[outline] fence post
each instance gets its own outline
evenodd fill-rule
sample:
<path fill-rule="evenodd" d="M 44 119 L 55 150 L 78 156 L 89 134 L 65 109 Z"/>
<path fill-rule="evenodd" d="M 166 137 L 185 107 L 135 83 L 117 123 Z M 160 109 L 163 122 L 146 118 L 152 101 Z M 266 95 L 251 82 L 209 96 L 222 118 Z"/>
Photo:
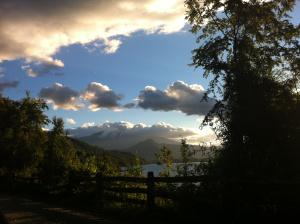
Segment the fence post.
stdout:
<path fill-rule="evenodd" d="M 155 191 L 154 187 L 155 187 L 154 177 L 154 173 L 152 172 L 148 172 L 147 175 L 147 206 L 149 209 L 153 209 L 155 205 Z"/>
<path fill-rule="evenodd" d="M 99 205 L 99 208 L 102 209 L 104 204 L 104 185 L 103 181 L 102 174 L 98 173 L 96 177 L 96 182 L 97 190 L 96 188 L 97 197 Z"/>

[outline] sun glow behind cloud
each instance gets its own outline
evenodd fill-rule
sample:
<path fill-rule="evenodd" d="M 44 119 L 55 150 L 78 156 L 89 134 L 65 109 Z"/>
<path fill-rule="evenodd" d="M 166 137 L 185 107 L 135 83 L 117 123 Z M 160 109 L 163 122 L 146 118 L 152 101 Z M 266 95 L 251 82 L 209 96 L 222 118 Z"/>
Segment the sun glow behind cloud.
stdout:
<path fill-rule="evenodd" d="M 173 12 L 178 9 L 179 6 L 180 8 L 180 4 L 177 3 L 182 3 L 182 1 L 174 0 L 155 0 L 146 5 L 146 9 L 150 12 L 168 13 Z"/>
<path fill-rule="evenodd" d="M 107 122 L 99 124 L 91 123 L 84 123 L 81 127 L 77 128 L 70 129 L 69 132 L 72 135 L 78 137 L 82 137 L 101 132 L 102 133 L 101 137 L 107 138 L 111 137 L 115 133 L 119 133 L 118 136 L 125 136 L 136 139 L 137 137 L 141 141 L 146 139 L 159 137 L 164 138 L 175 141 L 179 143 L 182 138 L 185 138 L 189 144 L 194 144 L 209 143 L 216 144 L 217 142 L 216 137 L 213 131 L 209 128 L 205 128 L 201 130 L 196 128 L 190 128 L 176 127 L 170 124 L 163 122 L 158 122 L 152 125 L 148 125 L 141 123 L 135 124 L 128 121 L 122 121 L 118 122 Z"/>
<path fill-rule="evenodd" d="M 147 33 L 159 32 L 167 34 L 180 31 L 185 26 L 183 0 L 118 0 L 114 1 L 98 0 L 91 0 L 87 1 L 77 0 L 52 0 L 54 1 L 42 0 L 38 1 L 32 0 L 28 0 L 25 5 L 23 0 L 2 0 L 0 3 L 0 62 L 6 60 L 25 59 L 26 63 L 38 62 L 58 67 L 64 67 L 63 62 L 52 57 L 61 49 L 59 48 L 75 44 L 80 44 L 85 45 L 95 41 L 100 41 L 102 44 L 102 51 L 109 54 L 116 52 L 122 43 L 118 36 L 129 36 L 133 33 L 141 30 Z M 38 76 L 33 70 L 27 67 L 27 72 L 32 76 Z"/>

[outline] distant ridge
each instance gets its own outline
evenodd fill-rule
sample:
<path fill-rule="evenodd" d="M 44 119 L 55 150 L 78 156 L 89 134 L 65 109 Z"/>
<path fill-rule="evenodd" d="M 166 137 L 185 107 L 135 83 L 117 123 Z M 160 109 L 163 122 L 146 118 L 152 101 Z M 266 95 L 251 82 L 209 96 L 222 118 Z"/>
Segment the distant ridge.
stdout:
<path fill-rule="evenodd" d="M 91 145 L 97 146 L 105 149 L 108 151 L 114 151 L 125 152 L 136 155 L 143 159 L 147 163 L 154 163 L 158 161 L 155 154 L 159 152 L 162 147 L 165 146 L 171 150 L 173 159 L 176 161 L 181 161 L 180 150 L 180 142 L 175 140 L 162 137 L 158 137 L 144 138 L 138 135 L 133 136 L 127 134 L 121 130 L 117 130 L 109 133 L 102 131 L 84 137 L 78 138 L 81 141 L 83 141 Z M 195 153 L 194 159 L 198 161 L 203 159 L 208 156 L 200 153 Z M 199 146 L 193 146 L 195 150 L 199 150 Z"/>
<path fill-rule="evenodd" d="M 79 151 L 90 152 L 95 153 L 96 155 L 101 157 L 105 155 L 107 157 L 113 162 L 114 162 L 120 165 L 121 166 L 125 166 L 131 164 L 133 164 L 135 159 L 135 156 L 129 152 L 113 150 L 104 150 L 103 148 L 93 145 L 91 145 L 85 142 L 73 138 L 69 138 L 73 145 L 75 149 Z"/>
<path fill-rule="evenodd" d="M 109 133 L 101 131 L 87 136 L 77 138 L 80 140 L 92 145 L 95 145 L 104 148 L 108 150 L 125 150 L 141 142 L 146 141 L 149 139 L 141 136 L 137 135 L 135 136 L 129 135 L 121 131 L 114 131 Z M 153 138 L 149 138 L 153 140 L 158 144 L 178 144 L 180 143 L 166 138 L 160 137 L 151 137 Z"/>
<path fill-rule="evenodd" d="M 175 144 L 169 144 L 159 143 L 155 140 L 153 139 L 147 139 L 132 146 L 124 150 L 125 151 L 138 156 L 145 160 L 145 161 L 149 163 L 153 162 L 157 162 L 157 160 L 155 154 L 159 152 L 161 148 L 165 145 L 166 147 L 172 151 L 173 158 L 175 159 L 179 159 L 180 157 L 180 145 L 179 143 Z M 162 140 L 164 139 L 160 139 L 158 140 Z"/>

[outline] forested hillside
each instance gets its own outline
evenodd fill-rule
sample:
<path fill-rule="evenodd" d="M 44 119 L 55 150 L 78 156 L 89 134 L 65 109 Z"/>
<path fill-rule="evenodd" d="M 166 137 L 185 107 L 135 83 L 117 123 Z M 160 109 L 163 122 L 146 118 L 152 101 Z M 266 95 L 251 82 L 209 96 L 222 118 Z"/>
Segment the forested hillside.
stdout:
<path fill-rule="evenodd" d="M 134 161 L 134 156 L 128 153 L 111 151 L 107 152 L 101 148 L 73 139 L 67 136 L 64 130 L 64 123 L 62 119 L 54 117 L 51 121 L 45 114 L 47 106 L 43 100 L 32 98 L 27 93 L 26 97 L 20 100 L 13 100 L 4 97 L 0 97 L 0 160 L 0 174 L 13 177 L 17 176 L 22 177 L 39 177 L 46 182 L 50 183 L 54 181 L 65 181 L 70 173 L 84 173 L 88 175 L 95 175 L 96 173 L 111 174 L 118 173 L 120 166 L 131 165 Z M 43 128 L 47 126 L 52 128 L 48 132 Z"/>
<path fill-rule="evenodd" d="M 70 138 L 70 140 L 73 144 L 76 150 L 83 152 L 90 153 L 94 154 L 100 158 L 104 156 L 110 158 L 110 160 L 117 164 L 121 166 L 126 166 L 131 165 L 134 163 L 135 159 L 135 155 L 131 153 L 127 152 L 124 152 L 116 150 L 106 150 L 100 147 L 93 145 L 91 145 L 80 140 L 72 138 Z"/>

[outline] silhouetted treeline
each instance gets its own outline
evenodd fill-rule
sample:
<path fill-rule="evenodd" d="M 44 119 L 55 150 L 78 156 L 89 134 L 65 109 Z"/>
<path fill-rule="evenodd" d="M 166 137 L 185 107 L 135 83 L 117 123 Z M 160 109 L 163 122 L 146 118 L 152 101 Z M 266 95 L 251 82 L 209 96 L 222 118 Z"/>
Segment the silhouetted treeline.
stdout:
<path fill-rule="evenodd" d="M 216 0 L 186 0 L 187 12 L 187 18 L 191 25 L 191 31 L 197 35 L 197 47 L 193 51 L 193 66 L 203 68 L 205 78 L 211 78 L 206 97 L 214 97 L 218 99 L 216 104 L 206 117 L 203 124 L 212 126 L 222 142 L 223 148 L 213 162 L 207 166 L 206 173 L 219 178 L 220 182 L 208 182 L 203 185 L 203 196 L 217 203 L 220 209 L 233 216 L 249 212 L 258 212 L 271 214 L 284 211 L 293 213 L 294 209 L 299 208 L 299 193 L 298 182 L 300 178 L 300 98 L 299 94 L 300 62 L 300 47 L 299 43 L 300 33 L 300 26 L 291 20 L 290 13 L 294 8 L 297 1 L 293 0 L 283 1 L 272 0 L 268 1 L 257 0 L 249 1 L 237 0 L 233 1 L 229 0 L 222 1 Z"/>
<path fill-rule="evenodd" d="M 48 108 L 44 100 L 32 98 L 27 94 L 26 98 L 19 100 L 13 100 L 0 96 L 0 175 L 8 177 L 13 181 L 14 178 L 21 177 L 30 177 L 39 178 L 44 186 L 53 187 L 69 185 L 71 180 L 75 176 L 80 179 L 80 176 L 85 178 L 94 176 L 98 174 L 107 175 L 111 175 L 118 174 L 121 166 L 129 165 L 134 163 L 134 156 L 128 153 L 114 152 L 107 152 L 98 147 L 92 146 L 69 137 L 65 133 L 63 120 L 55 117 L 50 121 L 44 112 Z M 52 129 L 47 131 L 42 128 L 48 125 L 52 125 Z"/>
<path fill-rule="evenodd" d="M 300 51 L 299 39 L 300 35 L 300 26 L 292 23 L 289 15 L 296 3 L 296 0 L 284 1 L 264 1 L 258 0 L 250 1 L 186 0 L 187 10 L 187 17 L 192 26 L 192 33 L 199 34 L 197 40 L 199 45 L 193 52 L 193 65 L 204 69 L 204 77 L 212 77 L 207 93 L 220 98 L 215 106 L 205 118 L 204 123 L 212 126 L 222 141 L 224 149 L 217 159 L 214 170 L 215 174 L 229 177 L 242 178 L 269 178 L 298 179 L 300 167 L 300 152 L 299 148 L 300 138 L 300 121 L 299 117 L 300 109 L 299 83 L 300 73 L 299 59 Z"/>

